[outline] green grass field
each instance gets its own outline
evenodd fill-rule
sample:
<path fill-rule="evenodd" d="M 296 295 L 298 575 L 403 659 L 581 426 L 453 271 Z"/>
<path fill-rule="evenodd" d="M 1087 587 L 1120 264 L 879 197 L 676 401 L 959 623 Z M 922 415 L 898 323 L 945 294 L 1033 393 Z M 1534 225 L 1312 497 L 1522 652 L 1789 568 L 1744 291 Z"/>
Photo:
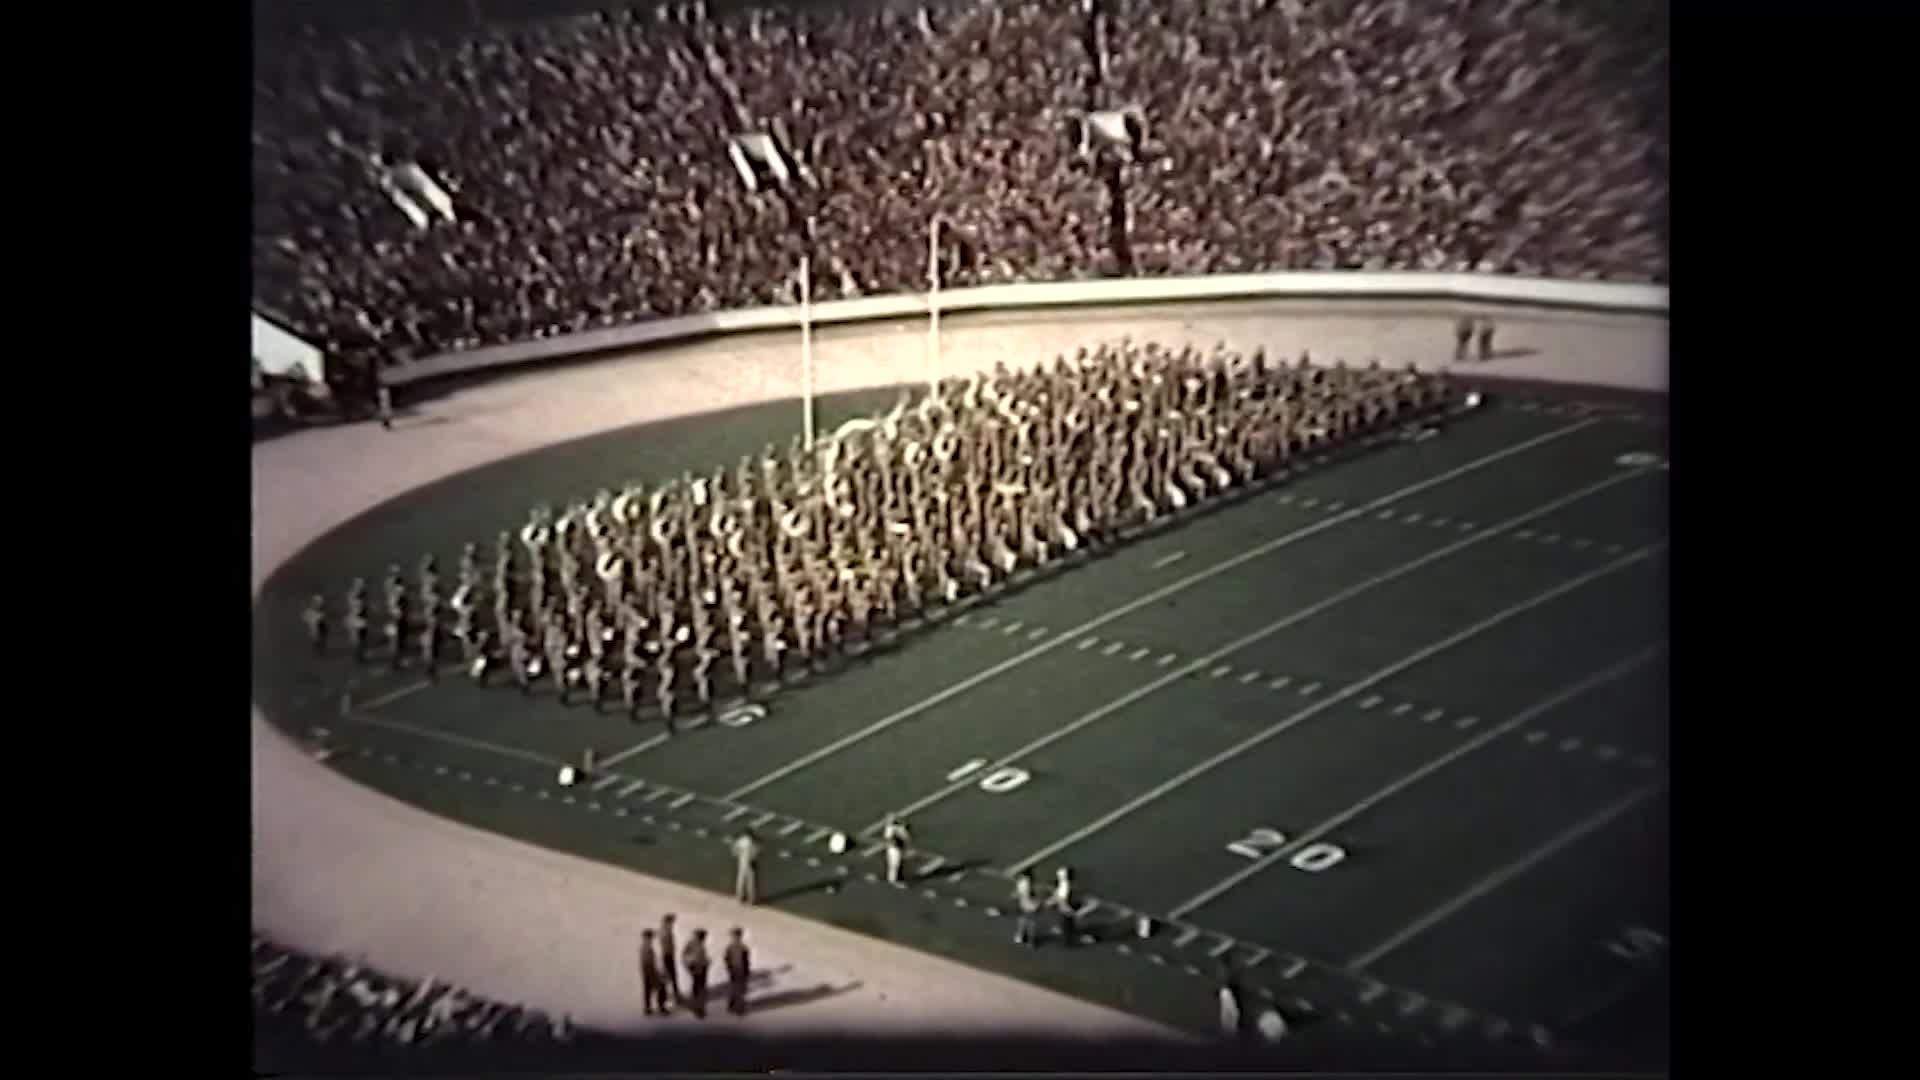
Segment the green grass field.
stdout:
<path fill-rule="evenodd" d="M 1205 1032 L 1213 1022 L 1212 980 L 1225 957 L 1302 1022 L 1287 1051 L 1323 1063 L 1362 1043 L 1526 1060 L 1543 1047 L 1622 1047 L 1664 992 L 1666 923 L 1666 474 L 1664 421 L 1620 408 L 1514 398 L 1494 402 L 1422 442 L 1394 443 L 1303 470 L 1233 504 L 970 607 L 767 701 L 765 716 L 707 723 L 667 740 L 657 727 L 444 676 L 439 684 L 311 655 L 296 617 L 304 597 L 435 550 L 448 565 L 464 540 L 488 540 L 534 505 L 734 459 L 792 428 L 791 402 L 626 430 L 481 468 L 382 506 L 318 542 L 268 583 L 256 621 L 256 701 L 295 736 L 329 747 L 340 771 L 450 817 L 599 859 L 721 890 L 731 881 L 722 838 L 750 824 L 769 848 L 762 887 L 780 907 Z M 1073 866 L 1097 945 L 1030 950 L 1013 946 L 1007 871 L 1032 864 L 1043 885 L 1060 864 Z M 908 888 L 885 885 L 869 830 L 889 811 L 908 811 L 918 851 Z M 588 785 L 560 788 L 556 768 L 591 746 L 608 768 Z M 892 402 L 884 391 L 822 402 L 822 428 Z M 845 858 L 828 853 L 826 834 L 867 834 Z M 1141 913 L 1162 922 L 1151 939 L 1132 933 Z"/>

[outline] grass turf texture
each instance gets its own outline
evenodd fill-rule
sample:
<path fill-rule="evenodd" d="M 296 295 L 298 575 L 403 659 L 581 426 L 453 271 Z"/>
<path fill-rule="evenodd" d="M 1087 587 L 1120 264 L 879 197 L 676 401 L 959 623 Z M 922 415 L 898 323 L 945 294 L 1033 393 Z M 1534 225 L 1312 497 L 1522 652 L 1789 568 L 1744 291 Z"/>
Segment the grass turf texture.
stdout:
<path fill-rule="evenodd" d="M 1298 474 L 1245 500 L 953 615 L 938 627 L 773 698 L 765 717 L 742 726 L 708 723 L 665 741 L 657 727 L 443 675 L 439 685 L 311 654 L 297 617 L 305 597 L 435 550 L 442 559 L 521 520 L 527 507 L 728 461 L 790 433 L 799 411 L 791 401 L 619 431 L 472 470 L 385 504 L 314 543 L 267 582 L 256 618 L 256 702 L 295 737 L 325 743 L 343 773 L 445 815 L 545 845 L 722 891 L 731 881 L 723 837 L 754 824 L 766 848 L 762 891 L 779 907 L 1204 1032 L 1214 1027 L 1213 977 L 1225 956 L 1299 1023 L 1281 1056 L 1319 1064 L 1534 1061 L 1543 1027 L 1558 1059 L 1570 1043 L 1625 1047 L 1640 1033 L 1632 1009 L 1664 986 L 1664 946 L 1632 928 L 1665 929 L 1665 731 L 1664 574 L 1665 471 L 1624 469 L 1621 455 L 1665 450 L 1659 421 L 1529 399 L 1499 401 L 1420 443 L 1392 445 Z M 1065 861 L 1096 905 L 1084 922 L 1101 943 L 1079 950 L 1014 948 L 1005 869 L 1101 821 L 1108 824 L 1041 860 L 1042 884 Z M 908 889 L 883 884 L 866 827 L 908 805 L 920 854 Z M 1316 873 L 1235 842 L 1264 827 L 1295 841 L 1320 824 L 1345 861 Z M 820 429 L 892 404 L 892 390 L 822 400 Z M 612 765 L 595 780 L 563 790 L 555 772 L 589 746 Z M 1145 942 L 1131 936 L 1137 914 L 1183 914 Z M 978 785 L 1005 762 L 1027 778 L 998 795 Z M 859 838 L 845 858 L 827 852 L 829 828 Z M 1390 793 L 1381 791 L 1453 752 L 1458 757 Z M 1088 624 L 1156 591 L 1159 601 Z"/>

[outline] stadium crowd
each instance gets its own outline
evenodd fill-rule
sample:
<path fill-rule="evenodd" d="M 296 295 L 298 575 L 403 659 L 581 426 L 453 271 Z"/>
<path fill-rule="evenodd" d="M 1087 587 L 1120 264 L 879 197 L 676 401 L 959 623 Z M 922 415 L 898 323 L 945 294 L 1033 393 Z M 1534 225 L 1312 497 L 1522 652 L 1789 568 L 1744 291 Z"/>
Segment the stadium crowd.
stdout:
<path fill-rule="evenodd" d="M 671 315 L 792 301 L 799 255 L 813 254 L 813 296 L 822 299 L 925 289 L 930 219 L 941 216 L 944 286 L 1112 275 L 1313 268 L 1466 270 L 1623 279 L 1663 279 L 1666 193 L 1661 54 L 1638 55 L 1551 0 L 1057 0 L 957 2 L 710 13 L 697 4 L 377 40 L 313 38 L 258 62 L 253 133 L 255 291 L 347 372 L 372 364 Z M 1126 109 L 1138 116 L 1141 136 L 1114 150 L 1083 151 L 1087 111 Z M 737 156 L 736 135 L 771 135 L 771 156 Z M 444 208 L 397 176 L 412 168 L 446 193 Z"/>
<path fill-rule="evenodd" d="M 569 1023 L 526 1008 L 490 1002 L 433 980 L 415 982 L 382 974 L 345 959 L 310 956 L 274 943 L 255 931 L 252 941 L 252 992 L 255 1018 L 285 1032 L 298 1025 L 302 1038 L 315 1045 L 401 1048 L 511 1044 L 518 1046 L 566 1044 L 576 1039 Z"/>

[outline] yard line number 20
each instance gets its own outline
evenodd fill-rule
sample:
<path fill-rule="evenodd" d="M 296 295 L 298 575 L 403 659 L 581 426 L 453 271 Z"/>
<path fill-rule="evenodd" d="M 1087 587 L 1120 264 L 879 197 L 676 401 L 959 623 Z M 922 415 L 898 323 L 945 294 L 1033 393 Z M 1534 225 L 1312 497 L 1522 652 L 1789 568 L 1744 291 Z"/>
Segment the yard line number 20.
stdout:
<path fill-rule="evenodd" d="M 1278 830 L 1260 826 L 1251 830 L 1242 838 L 1226 845 L 1226 851 L 1255 862 L 1263 860 L 1286 846 L 1288 838 Z M 1338 845 L 1322 842 L 1316 842 L 1305 846 L 1292 854 L 1287 860 L 1288 865 L 1303 872 L 1318 873 L 1330 869 L 1345 860 L 1346 851 Z"/>

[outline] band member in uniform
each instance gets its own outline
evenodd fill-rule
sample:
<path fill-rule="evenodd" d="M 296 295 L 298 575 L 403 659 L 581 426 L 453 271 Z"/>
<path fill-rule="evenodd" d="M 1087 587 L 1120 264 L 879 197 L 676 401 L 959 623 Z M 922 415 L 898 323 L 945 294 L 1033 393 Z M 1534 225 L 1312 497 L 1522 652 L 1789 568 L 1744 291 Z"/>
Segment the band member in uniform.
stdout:
<path fill-rule="evenodd" d="M 1479 349 L 1479 359 L 1483 362 L 1491 361 L 1494 357 L 1494 345 L 1495 325 L 1491 319 L 1484 319 L 1480 322 L 1478 339 Z"/>
<path fill-rule="evenodd" d="M 438 629 L 433 620 L 428 618 L 418 629 L 416 646 L 418 655 L 428 681 L 437 681 L 438 671 Z"/>
<path fill-rule="evenodd" d="M 1464 362 L 1468 359 L 1469 351 L 1475 328 L 1475 321 L 1470 317 L 1464 317 L 1458 320 L 1455 330 L 1456 349 L 1454 356 L 1455 362 Z"/>
<path fill-rule="evenodd" d="M 1048 903 L 1055 910 L 1063 943 L 1070 947 L 1078 943 L 1077 913 L 1072 894 L 1070 870 L 1065 866 L 1057 868 L 1054 888 Z"/>
<path fill-rule="evenodd" d="M 321 594 L 313 594 L 302 614 L 302 619 L 306 627 L 316 655 L 325 653 L 328 620 L 325 599 Z"/>
<path fill-rule="evenodd" d="M 1036 917 L 1041 905 L 1034 891 L 1031 872 L 1023 871 L 1016 877 L 1014 895 L 1016 908 L 1018 913 L 1014 940 L 1015 944 L 1037 948 Z"/>
<path fill-rule="evenodd" d="M 601 709 L 604 696 L 605 672 L 597 654 L 590 654 L 582 667 L 583 679 L 589 694 L 589 705 L 597 714 Z"/>
<path fill-rule="evenodd" d="M 392 669 L 399 670 L 404 667 L 404 653 L 401 641 L 405 624 L 403 617 L 399 611 L 390 609 L 385 613 L 382 626 L 383 636 L 387 644 Z"/>
<path fill-rule="evenodd" d="M 366 643 L 368 624 L 368 618 L 364 607 L 349 607 L 344 620 L 350 644 L 356 661 L 364 661 L 366 653 Z"/>
<path fill-rule="evenodd" d="M 880 839 L 885 846 L 886 878 L 890 884 L 902 885 L 902 866 L 911 836 L 907 825 L 889 814 L 883 826 Z"/>

